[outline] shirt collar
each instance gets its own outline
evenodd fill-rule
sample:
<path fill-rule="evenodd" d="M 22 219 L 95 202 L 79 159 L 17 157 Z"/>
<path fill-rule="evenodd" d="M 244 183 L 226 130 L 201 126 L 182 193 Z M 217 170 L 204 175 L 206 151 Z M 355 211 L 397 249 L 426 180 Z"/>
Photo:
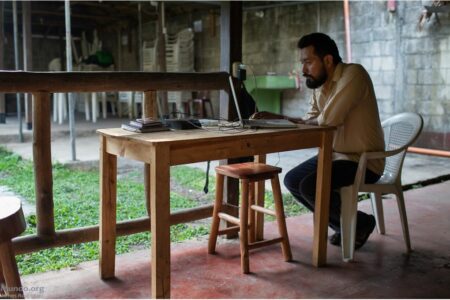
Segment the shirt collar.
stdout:
<path fill-rule="evenodd" d="M 332 79 L 333 82 L 337 82 L 342 76 L 344 64 L 342 63 L 338 63 L 334 71 Z"/>

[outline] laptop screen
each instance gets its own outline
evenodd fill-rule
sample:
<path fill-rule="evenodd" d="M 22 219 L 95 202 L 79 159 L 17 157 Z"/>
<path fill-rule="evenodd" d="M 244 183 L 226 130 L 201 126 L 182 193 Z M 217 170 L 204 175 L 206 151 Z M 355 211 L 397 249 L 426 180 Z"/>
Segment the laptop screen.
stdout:
<path fill-rule="evenodd" d="M 238 115 L 239 123 L 239 127 L 244 128 L 244 124 L 240 110 L 234 87 L 234 86 L 231 75 L 229 77 L 229 82 L 231 90 L 232 96 L 235 106 Z"/>

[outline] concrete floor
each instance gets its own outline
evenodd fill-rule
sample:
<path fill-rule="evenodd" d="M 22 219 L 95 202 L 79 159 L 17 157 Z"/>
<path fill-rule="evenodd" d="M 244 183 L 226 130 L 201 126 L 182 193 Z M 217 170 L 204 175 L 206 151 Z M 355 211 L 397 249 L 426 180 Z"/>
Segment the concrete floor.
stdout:
<path fill-rule="evenodd" d="M 312 214 L 287 219 L 287 224 L 295 262 L 283 262 L 280 246 L 275 245 L 253 251 L 250 255 L 251 275 L 241 275 L 238 241 L 220 241 L 217 255 L 207 255 L 207 240 L 195 241 L 172 245 L 171 274 L 172 282 L 171 297 L 176 298 L 450 298 L 450 201 L 449 197 L 450 181 L 405 192 L 406 202 L 413 253 L 406 255 L 396 203 L 392 197 L 385 200 L 386 235 L 372 234 L 365 246 L 356 252 L 354 262 L 342 263 L 340 248 L 328 245 L 328 266 L 321 268 L 311 266 L 312 232 Z M 24 287 L 36 290 L 25 295 L 32 298 L 149 298 L 151 294 L 150 287 L 150 250 L 143 250 L 116 257 L 116 279 L 101 281 L 98 274 L 98 261 L 84 263 L 73 270 L 64 270 L 22 277 Z M 267 223 L 266 228 L 267 235 L 273 235 L 276 229 L 273 223 Z M 370 212 L 370 202 L 362 201 L 359 208 Z"/>
<path fill-rule="evenodd" d="M 318 269 L 311 266 L 312 234 L 312 214 L 287 219 L 288 229 L 295 262 L 283 262 L 280 247 L 276 245 L 251 252 L 250 260 L 252 275 L 241 275 L 238 241 L 221 240 L 217 255 L 206 254 L 207 240 L 193 241 L 172 245 L 172 282 L 171 297 L 176 298 L 450 298 L 450 198 L 450 181 L 405 191 L 406 206 L 410 224 L 411 240 L 414 251 L 410 255 L 406 255 L 396 203 L 391 197 L 385 200 L 386 235 L 372 234 L 366 245 L 356 253 L 355 261 L 351 263 L 342 263 L 340 248 L 328 245 L 328 266 Z M 100 281 L 98 274 L 98 261 L 84 263 L 70 270 L 64 270 L 22 277 L 26 298 L 149 298 L 151 294 L 150 287 L 150 250 L 142 250 L 117 257 L 116 280 Z M 52 156 L 55 161 L 72 164 L 98 165 L 98 139 L 95 133 L 96 128 L 118 127 L 124 120 L 112 118 L 105 120 L 99 119 L 97 125 L 79 120 L 77 124 L 77 162 L 70 162 L 70 144 L 67 136 L 68 124 L 52 125 Z M 411 185 L 450 174 L 450 159 L 407 154 L 402 183 Z M 17 125 L 14 119 L 7 117 L 7 124 L 0 124 L 0 144 L 26 158 L 32 158 L 31 132 L 25 130 L 26 143 L 17 143 Z M 314 154 L 314 150 L 302 150 L 269 155 L 268 161 L 281 167 L 286 171 L 307 157 Z M 119 161 L 119 167 L 135 167 L 137 163 L 130 161 Z M 269 235 L 274 233 L 276 228 L 273 223 L 268 223 L 265 230 Z M 362 210 L 370 211 L 370 205 L 366 200 L 359 204 Z M 8 192 L 0 187 L 0 195 Z M 204 168 L 204 164 L 199 164 L 195 167 Z"/>

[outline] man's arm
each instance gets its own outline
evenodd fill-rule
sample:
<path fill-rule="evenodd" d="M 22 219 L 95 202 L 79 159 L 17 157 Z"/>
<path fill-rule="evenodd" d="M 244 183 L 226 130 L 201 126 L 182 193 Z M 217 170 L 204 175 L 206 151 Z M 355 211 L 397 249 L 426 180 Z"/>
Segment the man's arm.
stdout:
<path fill-rule="evenodd" d="M 311 125 L 318 125 L 318 122 L 317 117 L 315 117 L 304 121 L 304 124 Z"/>
<path fill-rule="evenodd" d="M 294 123 L 300 124 L 304 124 L 306 122 L 301 118 L 295 118 L 286 116 L 279 114 L 269 112 L 265 111 L 260 111 L 262 112 L 257 112 L 250 116 L 250 119 L 285 119 L 290 121 Z"/>

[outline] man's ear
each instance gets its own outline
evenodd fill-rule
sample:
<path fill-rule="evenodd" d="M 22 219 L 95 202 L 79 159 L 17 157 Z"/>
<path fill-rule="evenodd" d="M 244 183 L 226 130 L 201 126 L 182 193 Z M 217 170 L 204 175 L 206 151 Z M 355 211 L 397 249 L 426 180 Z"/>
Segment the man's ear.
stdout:
<path fill-rule="evenodd" d="M 326 66 L 326 67 L 330 67 L 334 64 L 333 60 L 333 56 L 330 54 L 328 54 L 324 56 L 324 62 Z"/>

